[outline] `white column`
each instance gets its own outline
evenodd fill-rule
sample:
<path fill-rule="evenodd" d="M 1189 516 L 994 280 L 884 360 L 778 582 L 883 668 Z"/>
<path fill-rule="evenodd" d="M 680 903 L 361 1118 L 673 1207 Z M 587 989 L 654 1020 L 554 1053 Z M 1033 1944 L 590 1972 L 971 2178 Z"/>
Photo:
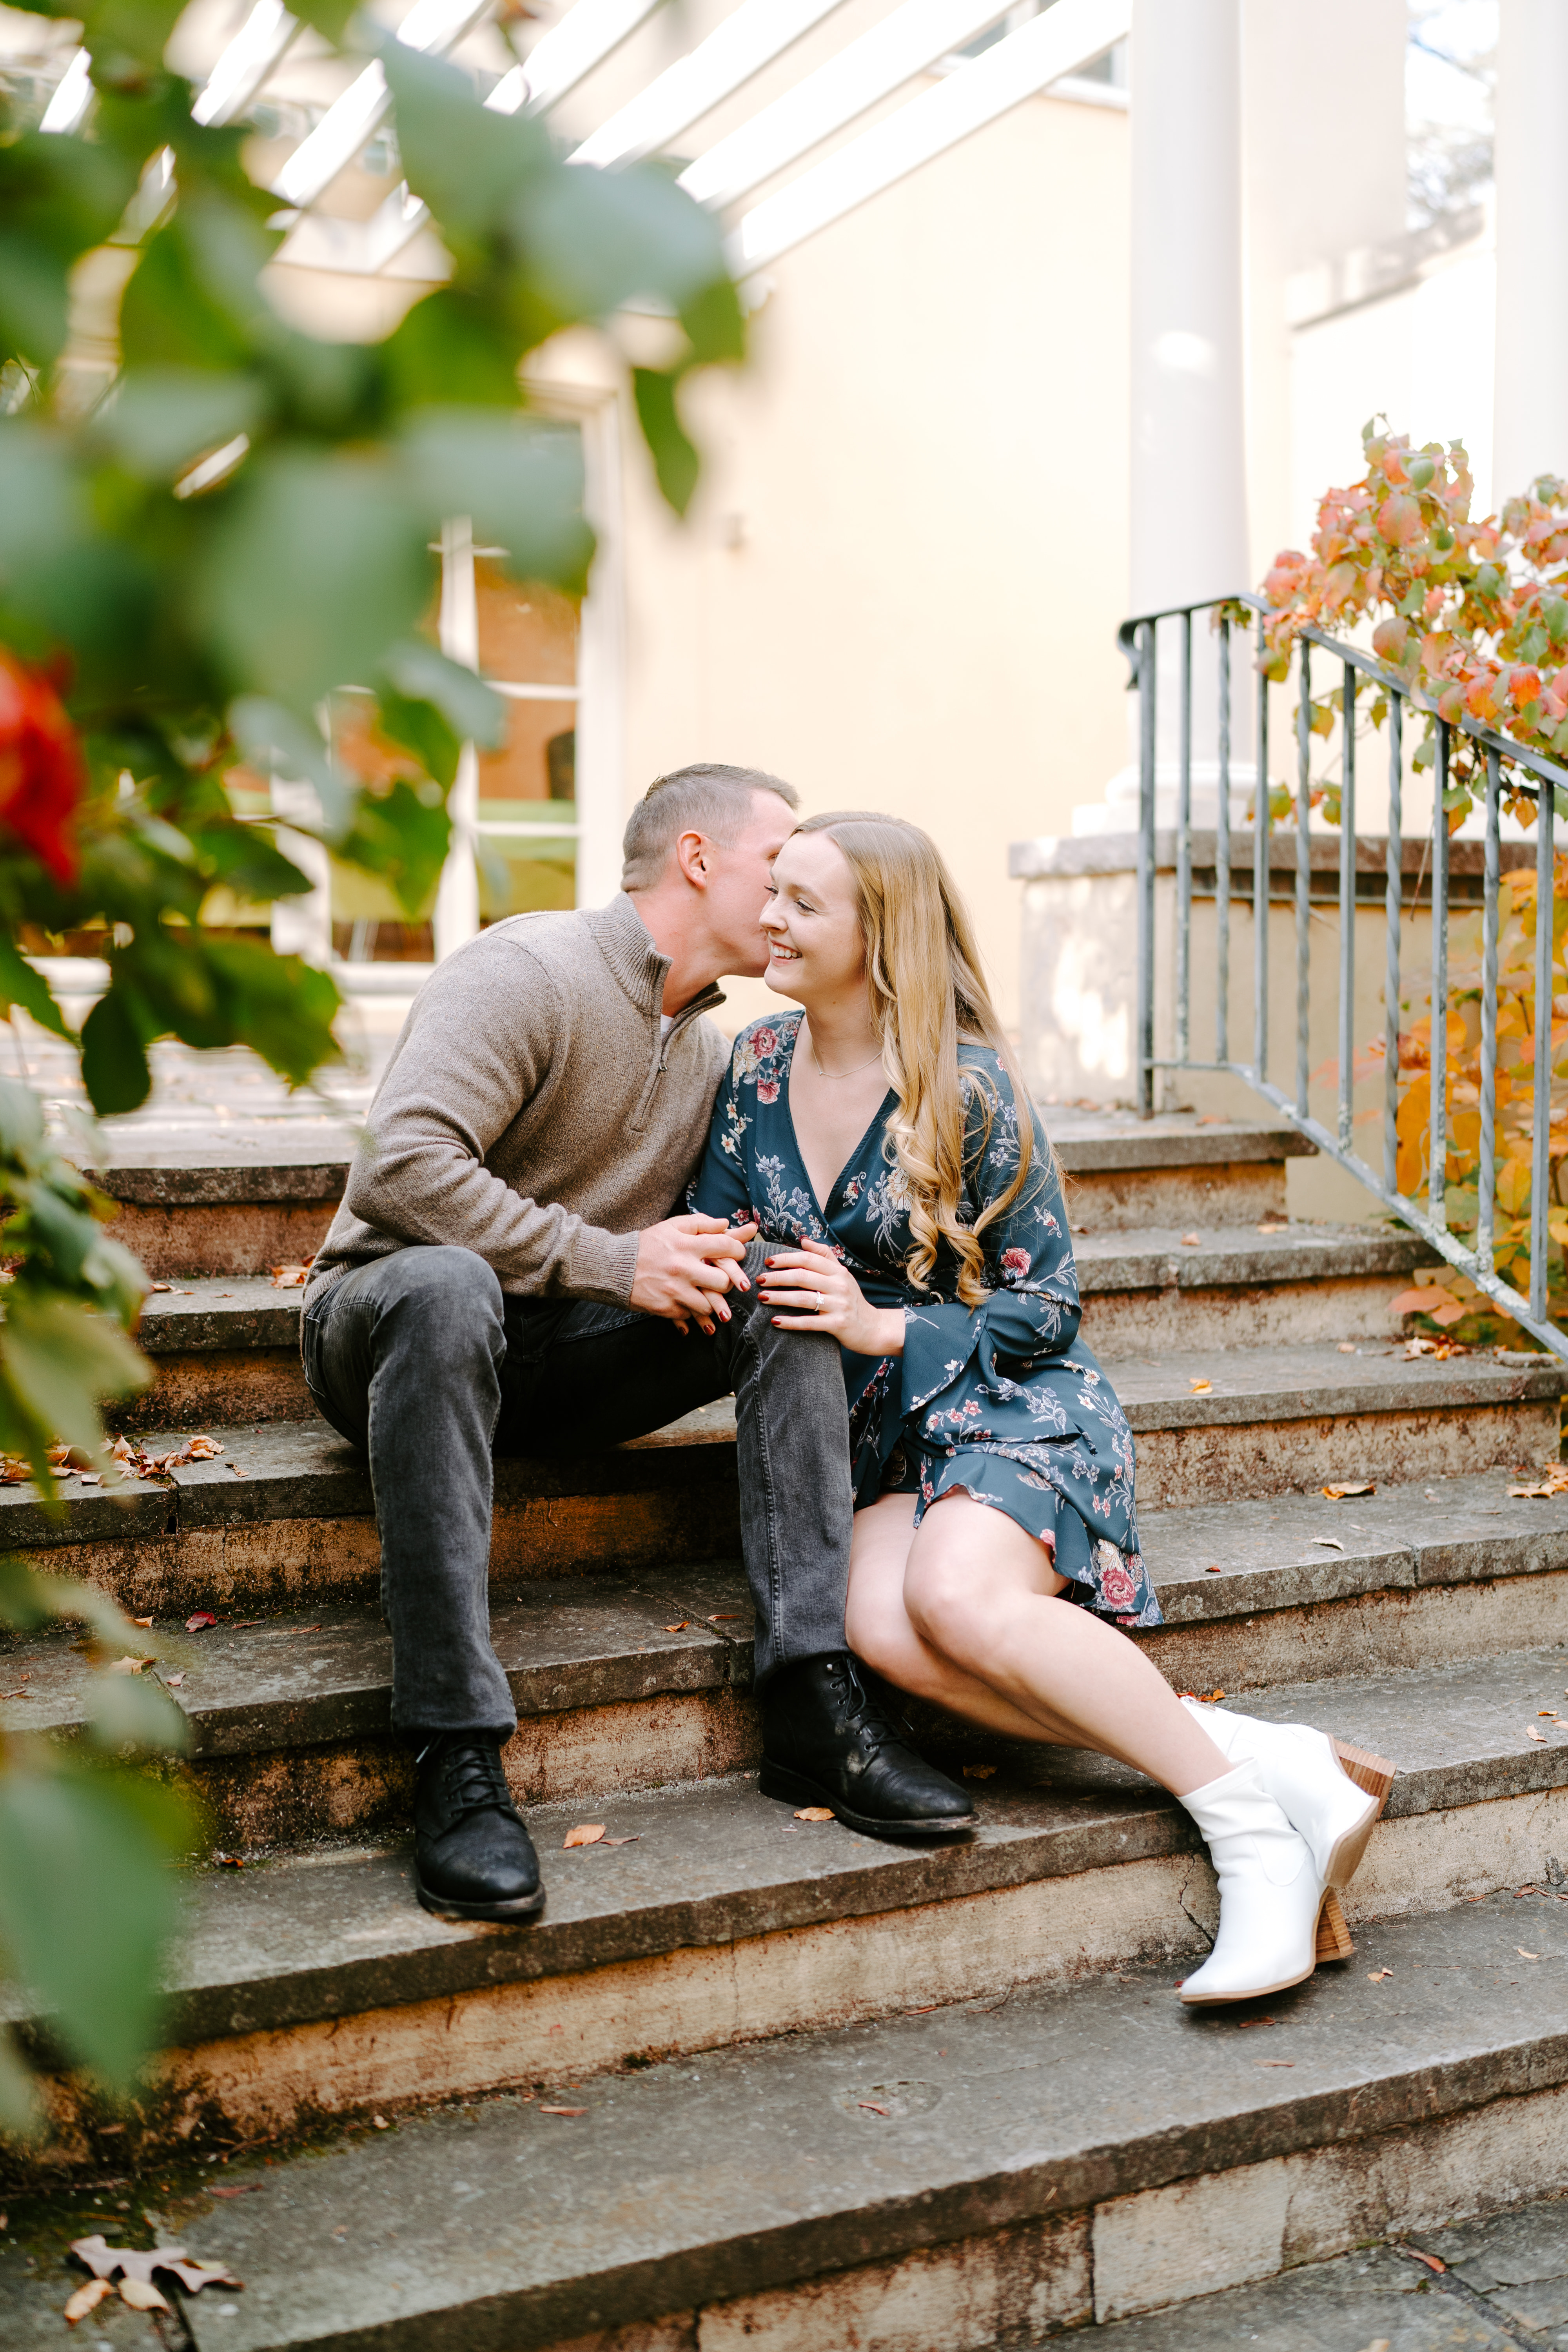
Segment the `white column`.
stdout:
<path fill-rule="evenodd" d="M 1498 507 L 1545 470 L 1568 477 L 1568 160 L 1563 112 L 1568 99 L 1568 6 L 1563 0 L 1501 0 L 1495 128 L 1497 233 L 1496 388 L 1491 503 Z"/>
<path fill-rule="evenodd" d="M 1131 42 L 1131 595 L 1135 613 L 1216 595 L 1250 584 L 1245 465 L 1239 0 L 1134 0 Z"/>
<path fill-rule="evenodd" d="M 472 743 L 464 746 L 447 803 L 453 829 L 448 856 L 442 873 L 432 919 L 435 959 L 439 961 L 477 935 L 479 928 L 479 880 L 476 856 L 478 838 L 478 759 Z M 439 643 L 447 657 L 476 670 L 479 667 L 477 597 L 470 522 L 466 518 L 446 525 L 443 533 Z"/>

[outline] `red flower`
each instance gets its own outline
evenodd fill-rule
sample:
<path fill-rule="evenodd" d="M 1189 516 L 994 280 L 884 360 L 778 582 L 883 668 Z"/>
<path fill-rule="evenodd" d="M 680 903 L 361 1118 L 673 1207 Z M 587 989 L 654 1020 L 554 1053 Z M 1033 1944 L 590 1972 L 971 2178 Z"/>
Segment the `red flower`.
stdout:
<path fill-rule="evenodd" d="M 1026 1251 L 1019 1247 L 1014 1247 L 1002 1252 L 1000 1263 L 1005 1275 L 1010 1279 L 1022 1280 L 1029 1271 L 1030 1260 Z"/>
<path fill-rule="evenodd" d="M 772 1079 L 760 1079 L 757 1087 L 759 1100 L 764 1104 L 771 1104 L 778 1099 L 780 1089 L 779 1081 Z"/>
<path fill-rule="evenodd" d="M 1115 1564 L 1103 1567 L 1100 1573 L 1100 1596 L 1111 1609 L 1120 1612 L 1131 1609 L 1135 1601 L 1137 1591 L 1135 1580 L 1120 1560 Z"/>
<path fill-rule="evenodd" d="M 0 648 L 0 822 L 39 858 L 60 884 L 74 881 L 79 863 L 76 844 L 67 829 L 86 788 L 86 763 L 70 721 L 49 681 Z"/>

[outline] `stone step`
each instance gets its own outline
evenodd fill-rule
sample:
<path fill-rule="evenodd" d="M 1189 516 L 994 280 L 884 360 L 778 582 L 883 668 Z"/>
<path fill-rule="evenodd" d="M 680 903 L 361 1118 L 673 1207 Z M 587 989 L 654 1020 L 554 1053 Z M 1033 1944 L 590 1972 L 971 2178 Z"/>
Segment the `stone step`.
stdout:
<path fill-rule="evenodd" d="M 247 1129 L 238 1148 L 222 1160 L 161 1148 L 153 1165 L 126 1156 L 92 1172 L 97 1184 L 121 1204 L 114 1232 L 157 1279 L 265 1274 L 272 1264 L 302 1260 L 318 1248 L 343 1192 L 350 1159 L 315 1141 L 292 1158 L 258 1129 Z M 1202 1123 L 1178 1115 L 1145 1123 L 1113 1114 L 1087 1114 L 1047 1107 L 1046 1115 L 1068 1185 L 1073 1218 L 1100 1231 L 1212 1223 L 1242 1224 L 1285 1213 L 1285 1159 L 1312 1153 L 1312 1146 L 1288 1130 L 1242 1123 Z"/>
<path fill-rule="evenodd" d="M 1070 1218 L 1095 1232 L 1141 1232 L 1148 1226 L 1239 1225 L 1286 1214 L 1286 1160 L 1315 1156 L 1315 1147 L 1293 1131 L 1279 1127 L 1173 1114 L 1143 1121 L 1129 1114 L 1045 1105 L 1041 1114 L 1065 1175 Z"/>
<path fill-rule="evenodd" d="M 265 1274 L 273 1264 L 303 1261 L 319 1248 L 342 1194 L 349 1161 L 345 1157 L 262 1157 L 256 1151 L 220 1162 L 160 1158 L 158 1164 L 120 1163 L 90 1171 L 95 1183 L 121 1205 L 112 1227 L 114 1236 L 135 1254 L 154 1279 L 170 1279 L 195 1275 L 223 1276 Z"/>
<path fill-rule="evenodd" d="M 1176 1687 L 1232 1692 L 1489 1658 L 1568 1639 L 1568 1497 L 1510 1500 L 1510 1473 L 1392 1488 L 1343 1504 L 1317 1496 L 1147 1515 L 1142 1538 L 1167 1623 L 1139 1641 Z M 521 1801 L 647 1787 L 753 1765 L 761 1749 L 752 1704 L 750 1601 L 738 1567 L 660 1561 L 631 1574 L 612 1571 L 495 1588 L 493 1633 L 519 1708 L 520 1731 L 506 1753 Z M 405 1812 L 409 1766 L 390 1731 L 390 1643 L 373 1598 L 346 1598 L 321 1578 L 315 1597 L 217 1589 L 204 1589 L 192 1585 L 136 1613 L 174 1620 L 154 1629 L 166 1637 L 194 1609 L 210 1609 L 221 1622 L 184 1640 L 175 1698 L 191 1722 L 193 1758 L 219 1845 L 261 1846 L 308 1835 L 360 1832 Z M 81 1724 L 89 1667 L 63 1630 L 0 1641 L 0 1730 L 72 1734 Z M 917 1707 L 920 1734 L 934 1756 L 1007 1759 L 1006 1748 Z M 284 1520 L 272 1529 L 280 1545 L 300 1523 Z"/>
<path fill-rule="evenodd" d="M 1568 1497 L 1511 1501 L 1507 1474 L 1389 1489 L 1345 1506 L 1317 1496 L 1150 1515 L 1142 1538 L 1167 1623 L 1139 1640 L 1175 1686 L 1233 1692 L 1489 1658 L 1568 1639 Z M 761 1750 L 751 1692 L 752 1613 L 738 1567 L 660 1564 L 630 1577 L 610 1573 L 498 1590 L 491 1607 L 494 1638 L 519 1709 L 520 1731 L 506 1753 L 513 1787 L 523 1803 L 709 1776 L 754 1764 Z M 214 1608 L 221 1622 L 188 1639 L 176 1700 L 191 1722 L 194 1763 L 221 1844 L 256 1844 L 366 1828 L 405 1811 L 408 1760 L 390 1732 L 390 1642 L 374 1604 L 328 1601 L 254 1618 L 255 1601 L 213 1594 L 186 1598 Z M 0 1645 L 0 1729 L 71 1734 L 81 1725 L 89 1666 L 62 1631 Z M 921 1738 L 936 1755 L 1006 1756 L 1005 1748 L 916 1708 Z"/>
<path fill-rule="evenodd" d="M 1392 2352 L 1516 2352 L 1563 2344 L 1568 2325 L 1568 2202 L 1560 2193 L 1529 2204 L 1446 2226 L 1394 2225 L 1390 2241 L 1362 2244 L 1331 2260 L 1296 2264 L 1252 2284 L 1238 2285 L 1131 2318 L 1089 2326 L 1080 2333 L 1085 2352 L 1212 2352 L 1218 2346 L 1258 2345 L 1266 2352 L 1302 2352 L 1382 2343 Z M 1215 2273 L 1252 2276 L 1253 2248 L 1215 2250 Z"/>
<path fill-rule="evenodd" d="M 391 2052 L 355 2083 L 387 2128 L 315 2132 L 299 2156 L 236 2150 L 217 2179 L 191 2163 L 150 2177 L 153 2224 L 247 2282 L 186 2305 L 197 2341 L 247 2351 L 487 2352 L 591 2343 L 596 2352 L 739 2352 L 742 2343 L 792 2352 L 857 2343 L 892 2352 L 1024 2345 L 1092 2319 L 1103 2324 L 1334 2256 L 1386 2233 L 1464 2222 L 1558 2189 L 1568 2107 L 1568 1915 L 1556 1900 L 1506 1895 L 1369 1927 L 1355 1958 L 1251 2010 L 1184 2014 L 1173 1998 L 1169 1961 L 948 2005 L 933 1969 L 897 2015 L 702 2053 L 645 2048 L 638 2029 L 659 2021 L 645 1969 L 615 2068 L 535 2072 L 527 2042 L 494 2053 L 510 2077 L 506 2094 L 432 2114 L 399 2114 Z M 13 2201 L 11 2229 L 50 2252 L 4 2249 L 0 2311 L 10 2343 L 55 2340 L 65 2273 L 49 2208 Z M 224 2154 L 237 2136 L 219 2109 L 195 2120 L 192 2152 Z M 243 2008 L 265 2014 L 273 1979 L 254 1945 Z M 327 2096 L 354 2062 L 323 2035 L 317 2080 Z M 436 2065 L 461 2006 L 442 1999 L 426 2040 Z M 508 1955 L 528 1935 L 466 1938 L 474 1955 Z M 584 1879 L 644 1851 L 579 1855 Z M 728 2006 L 727 1969 L 710 1979 L 710 2011 Z M 367 1934 L 356 1967 L 377 1969 Z"/>
<path fill-rule="evenodd" d="M 1367 1340 L 1387 1344 L 1399 1328 L 1387 1305 L 1431 1255 L 1416 1236 L 1367 1227 L 1299 1224 L 1269 1228 L 1255 1226 L 1091 1234 L 1075 1238 L 1086 1338 L 1107 1360 L 1159 1350 Z M 280 1287 L 266 1276 L 186 1276 L 148 1297 L 137 1337 L 157 1369 L 155 1386 L 110 1414 L 118 1428 L 196 1428 L 207 1423 L 297 1419 L 311 1411 L 299 1360 L 300 1286 Z"/>
<path fill-rule="evenodd" d="M 1388 1346 L 1404 1328 L 1388 1307 L 1415 1270 L 1435 1264 L 1431 1249 L 1416 1235 L 1384 1227 L 1264 1221 L 1244 1226 L 1213 1223 L 1186 1229 L 1145 1227 L 1135 1234 L 1078 1228 L 1076 1202 L 1074 1248 L 1083 1307 L 1082 1335 L 1105 1360 L 1182 1351 L 1366 1341 Z"/>
<path fill-rule="evenodd" d="M 142 2105 L 143 2157 L 217 2116 L 241 2139 L 295 2128 L 309 2114 L 478 2095 L 514 2081 L 569 2080 L 583 2071 L 887 2015 L 918 2003 L 1005 1997 L 1015 1987 L 1200 1956 L 1215 1914 L 1212 1876 L 1187 1814 L 1152 1783 L 1106 1759 L 1020 1743 L 976 1785 L 984 1825 L 974 1838 L 933 1848 L 871 1840 L 834 1823 L 803 1823 L 745 1775 L 531 1807 L 550 1901 L 542 1922 L 518 1931 L 434 1920 L 415 1904 L 403 1839 L 345 1853 L 324 1848 L 198 1873 L 165 2017 L 171 2053 Z M 1433 1911 L 1499 1888 L 1549 1881 L 1568 1844 L 1568 1649 L 1555 1646 L 1426 1672 L 1342 1678 L 1251 1694 L 1247 1710 L 1272 1720 L 1305 1720 L 1394 1758 L 1400 1773 L 1344 1906 L 1353 1926 Z M 80 2160 L 90 2156 L 91 2103 L 62 2083 L 57 2110 Z M 565 1832 L 587 1818 L 617 1842 L 566 1850 Z"/>
<path fill-rule="evenodd" d="M 1201 1506 L 1218 1492 L 1241 1501 L 1346 1480 L 1427 1479 L 1555 1460 L 1568 1367 L 1540 1354 L 1407 1360 L 1397 1348 L 1313 1348 L 1190 1352 L 1115 1360 L 1107 1366 L 1136 1436 L 1138 1495 L 1143 1511 Z M 0 1486 L 0 1545 L 48 1553 L 57 1568 L 91 1577 L 144 1614 L 201 1605 L 206 1598 L 341 1597 L 374 1587 L 378 1558 L 364 1463 L 318 1418 L 206 1428 L 226 1449 L 220 1458 L 175 1465 L 166 1480 L 89 1487 L 70 1480 L 62 1512 L 46 1513 L 30 1486 Z M 666 1559 L 731 1558 L 739 1547 L 731 1404 L 724 1400 L 632 1444 L 572 1461 L 498 1464 L 494 1572 L 503 1580 Z M 178 1450 L 188 1433 L 178 1429 L 143 1437 L 149 1454 Z"/>

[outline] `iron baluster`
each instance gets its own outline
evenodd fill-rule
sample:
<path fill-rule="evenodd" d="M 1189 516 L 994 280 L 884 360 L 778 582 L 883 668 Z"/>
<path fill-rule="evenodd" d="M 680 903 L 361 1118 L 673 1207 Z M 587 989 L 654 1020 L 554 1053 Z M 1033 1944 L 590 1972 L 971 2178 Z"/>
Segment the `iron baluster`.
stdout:
<path fill-rule="evenodd" d="M 1432 937 L 1431 1027 L 1430 1063 L 1431 1085 L 1428 1186 L 1428 1211 L 1436 1225 L 1446 1227 L 1447 941 L 1449 839 L 1446 797 L 1448 787 L 1451 740 L 1449 727 L 1440 719 L 1436 726 L 1436 760 L 1433 826 L 1431 922 Z"/>
<path fill-rule="evenodd" d="M 1295 906 L 1297 1003 L 1296 1076 L 1297 1111 L 1301 1118 L 1309 1114 L 1310 1048 L 1310 742 L 1311 739 L 1310 648 L 1303 639 L 1300 649 L 1300 676 L 1298 714 L 1298 775 Z"/>
<path fill-rule="evenodd" d="M 1496 1053 L 1498 1004 L 1500 825 L 1500 756 L 1495 750 L 1488 749 L 1485 806 L 1483 944 L 1481 1005 L 1481 1073 L 1479 1115 L 1476 1259 L 1478 1276 L 1494 1273 Z"/>
<path fill-rule="evenodd" d="M 1546 1318 L 1548 1298 L 1548 1261 L 1551 1174 L 1550 1153 L 1552 1066 L 1552 1035 L 1553 1000 L 1554 938 L 1553 790 L 1544 782 L 1539 788 L 1537 808 L 1536 908 L 1533 1106 L 1530 1245 L 1530 1299 L 1531 1315 L 1539 1321 Z"/>
<path fill-rule="evenodd" d="M 1230 855 L 1230 754 L 1231 714 L 1230 622 L 1222 616 L 1218 632 L 1218 765 L 1216 820 L 1216 992 L 1215 1060 L 1222 1065 L 1229 1060 L 1228 1022 L 1229 940 L 1232 882 Z"/>
<path fill-rule="evenodd" d="M 1176 818 L 1176 962 L 1174 1055 L 1178 1064 L 1184 1065 L 1189 1058 L 1190 1024 L 1192 867 L 1191 821 L 1191 774 L 1193 679 L 1193 614 L 1189 611 L 1182 614 L 1182 658 L 1178 791 Z"/>
<path fill-rule="evenodd" d="M 1156 677 L 1157 622 L 1150 619 L 1140 631 L 1140 824 L 1137 875 L 1138 911 L 1137 1028 L 1135 1084 L 1137 1113 L 1142 1118 L 1151 1118 L 1153 1109 L 1154 985 Z"/>
<path fill-rule="evenodd" d="M 1254 855 L 1253 896 L 1255 992 L 1255 1073 L 1258 1081 L 1266 1079 L 1268 1065 L 1268 992 L 1269 859 L 1271 821 L 1268 764 L 1268 682 L 1264 666 L 1266 652 L 1263 623 L 1260 617 L 1258 628 L 1258 704 L 1257 763 L 1254 801 Z"/>
<path fill-rule="evenodd" d="M 1397 1195 L 1397 1129 L 1400 1018 L 1400 977 L 1402 898 L 1402 787 L 1403 782 L 1402 697 L 1396 688 L 1389 688 L 1390 751 L 1389 796 L 1385 898 L 1387 930 L 1385 984 L 1384 1160 L 1384 1185 L 1389 1192 Z"/>
<path fill-rule="evenodd" d="M 1355 722 L 1356 673 L 1349 662 L 1343 665 L 1342 701 L 1342 769 L 1340 866 L 1339 1079 L 1338 1130 L 1341 1147 L 1348 1151 L 1352 1141 L 1354 1032 L 1354 948 L 1357 851 L 1355 794 Z"/>

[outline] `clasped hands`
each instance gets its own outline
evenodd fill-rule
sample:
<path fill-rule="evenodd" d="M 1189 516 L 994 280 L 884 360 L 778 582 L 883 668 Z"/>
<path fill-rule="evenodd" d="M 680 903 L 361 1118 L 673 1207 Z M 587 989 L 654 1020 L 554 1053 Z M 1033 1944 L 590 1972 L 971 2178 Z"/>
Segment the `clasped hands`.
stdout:
<path fill-rule="evenodd" d="M 629 1304 L 639 1310 L 672 1319 L 684 1333 L 693 1321 L 711 1338 L 717 1322 L 732 1319 L 726 1294 L 751 1289 L 742 1261 L 758 1229 L 754 1223 L 734 1228 L 718 1217 L 692 1213 L 642 1230 Z M 826 1245 L 807 1240 L 800 1249 L 777 1249 L 769 1256 L 760 1297 L 765 1305 L 787 1311 L 773 1315 L 775 1328 L 832 1336 L 852 1353 L 873 1357 L 902 1354 L 906 1319 L 901 1309 L 879 1309 L 869 1304 L 844 1262 Z"/>

